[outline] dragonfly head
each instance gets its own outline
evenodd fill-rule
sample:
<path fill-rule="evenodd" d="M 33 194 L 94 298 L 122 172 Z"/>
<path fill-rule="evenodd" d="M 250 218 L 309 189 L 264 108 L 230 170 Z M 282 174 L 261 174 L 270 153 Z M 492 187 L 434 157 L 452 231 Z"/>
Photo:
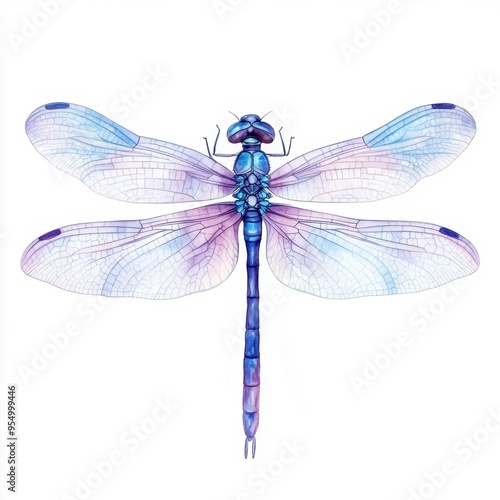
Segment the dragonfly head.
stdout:
<path fill-rule="evenodd" d="M 275 136 L 275 132 L 273 128 L 270 124 L 263 122 L 259 116 L 254 114 L 249 114 L 241 117 L 239 121 L 228 128 L 227 135 L 228 141 L 235 144 L 238 143 L 252 143 L 256 142 L 268 144 L 274 141 Z"/>

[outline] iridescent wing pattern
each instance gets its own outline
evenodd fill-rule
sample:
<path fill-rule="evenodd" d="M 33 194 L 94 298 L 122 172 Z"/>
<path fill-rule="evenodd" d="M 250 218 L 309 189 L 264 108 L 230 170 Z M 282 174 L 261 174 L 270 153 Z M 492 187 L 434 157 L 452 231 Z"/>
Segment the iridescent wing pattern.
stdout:
<path fill-rule="evenodd" d="M 291 288 L 325 298 L 342 299 L 374 295 L 383 295 L 416 292 L 439 286 L 472 273 L 477 269 L 479 262 L 477 251 L 467 239 L 450 229 L 429 223 L 394 221 L 359 220 L 306 210 L 290 206 L 273 204 L 263 216 L 267 229 L 267 259 L 274 275 L 283 283 Z"/>
<path fill-rule="evenodd" d="M 245 318 L 242 413 L 245 436 L 244 457 L 255 455 L 260 406 L 260 382 L 259 255 L 264 220 L 267 230 L 267 260 L 275 277 L 290 288 L 324 298 L 339 299 L 417 292 L 436 287 L 473 273 L 479 266 L 479 256 L 472 243 L 451 229 L 430 223 L 381 220 L 358 220 L 270 202 L 271 194 L 297 201 L 334 202 L 367 202 L 401 194 L 423 178 L 442 170 L 464 151 L 476 132 L 473 117 L 461 107 L 444 103 L 422 106 L 406 113 L 363 137 L 320 148 L 301 156 L 271 172 L 269 157 L 289 156 L 280 132 L 283 154 L 265 154 L 260 145 L 272 143 L 276 136 L 274 128 L 257 114 L 246 114 L 228 128 L 226 135 L 230 144 L 242 143 L 238 153 L 216 153 L 220 128 L 209 156 L 175 144 L 141 137 L 86 107 L 60 102 L 39 107 L 26 121 L 26 131 L 35 148 L 55 166 L 81 180 L 94 191 L 111 198 L 130 202 L 163 203 L 210 200 L 232 194 L 236 201 L 213 204 L 151 219 L 74 224 L 47 232 L 26 247 L 20 266 L 27 275 L 73 292 L 114 297 L 172 299 L 216 287 L 230 276 L 238 261 L 238 230 L 241 222 L 247 257 L 247 305 Z M 212 157 L 235 157 L 233 172 L 216 162 Z"/>
<path fill-rule="evenodd" d="M 447 166 L 463 152 L 474 136 L 476 128 L 473 117 L 464 109 L 452 104 L 441 103 L 422 106 L 409 111 L 374 131 L 359 138 L 342 142 L 314 150 L 287 163 L 271 173 L 269 187 L 272 193 L 283 198 L 299 201 L 330 202 L 367 202 L 397 195 L 406 191 L 422 178 L 434 174 Z"/>
<path fill-rule="evenodd" d="M 212 159 L 192 149 L 171 143 L 139 136 L 89 108 L 69 103 L 51 103 L 36 109 L 26 120 L 26 132 L 33 145 L 48 161 L 61 170 L 79 179 L 97 193 L 114 199 L 131 202 L 158 203 L 185 202 L 216 199 L 231 194 L 235 188 L 234 176 L 232 172 Z"/>
<path fill-rule="evenodd" d="M 24 272 L 30 276 L 72 292 L 113 297 L 134 297 L 152 299 L 170 299 L 210 289 L 222 283 L 233 272 L 238 256 L 238 228 L 242 218 L 232 203 L 222 203 L 143 220 L 87 223 L 71 225 L 54 230 L 41 236 L 28 246 L 23 255 L 21 265 Z"/>

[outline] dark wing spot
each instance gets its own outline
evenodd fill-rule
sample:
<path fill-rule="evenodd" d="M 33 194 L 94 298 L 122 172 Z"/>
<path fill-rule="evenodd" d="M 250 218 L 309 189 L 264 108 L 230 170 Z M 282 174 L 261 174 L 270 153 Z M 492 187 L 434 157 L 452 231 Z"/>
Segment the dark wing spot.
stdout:
<path fill-rule="evenodd" d="M 48 240 L 53 238 L 61 234 L 61 230 L 60 229 L 56 229 L 51 231 L 50 231 L 39 237 L 39 241 Z"/>
<path fill-rule="evenodd" d="M 49 110 L 62 109 L 69 108 L 69 103 L 59 102 L 55 102 L 53 103 L 52 103 L 45 105 L 45 109 Z"/>
<path fill-rule="evenodd" d="M 458 233 L 452 230 L 445 227 L 441 227 L 439 230 L 439 232 L 447 236 L 458 239 L 460 236 Z"/>
<path fill-rule="evenodd" d="M 435 109 L 452 109 L 456 108 L 456 105 L 449 103 L 435 103 L 437 104 L 432 104 L 432 108 Z"/>

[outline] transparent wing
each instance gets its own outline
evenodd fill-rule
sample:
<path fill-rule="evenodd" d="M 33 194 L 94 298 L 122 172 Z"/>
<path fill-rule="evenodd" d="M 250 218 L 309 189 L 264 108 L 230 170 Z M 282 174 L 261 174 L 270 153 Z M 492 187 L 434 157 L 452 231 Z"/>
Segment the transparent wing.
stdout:
<path fill-rule="evenodd" d="M 228 169 L 206 156 L 194 150 L 163 141 L 138 136 L 96 112 L 83 106 L 65 103 L 52 103 L 38 108 L 27 119 L 26 132 L 36 149 L 56 167 L 80 180 L 97 193 L 115 199 L 131 202 L 160 203 L 181 202 L 220 198 L 233 192 L 235 188 L 234 176 Z"/>
<path fill-rule="evenodd" d="M 222 203 L 144 220 L 88 223 L 71 225 L 46 233 L 33 242 L 24 252 L 21 263 L 23 271 L 30 276 L 67 290 L 80 293 L 118 297 L 136 297 L 152 299 L 169 299 L 213 288 L 225 280 L 231 273 L 236 265 L 238 254 L 238 227 L 241 217 L 232 203 Z"/>
<path fill-rule="evenodd" d="M 271 174 L 270 188 L 273 193 L 284 198 L 300 201 L 331 202 L 366 202 L 397 195 L 406 191 L 422 178 L 434 174 L 447 166 L 463 152 L 474 136 L 476 129 L 474 119 L 466 110 L 452 104 L 430 104 L 411 110 L 378 129 L 362 137 L 317 149 L 295 159 L 284 165 Z"/>
<path fill-rule="evenodd" d="M 474 272 L 479 264 L 479 257 L 473 245 L 463 237 L 451 230 L 437 225 L 416 222 L 359 220 L 310 211 L 284 205 L 273 205 L 263 214 L 268 233 L 267 246 L 267 259 L 274 274 L 284 284 L 297 290 L 326 298 L 350 298 L 372 295 L 383 295 L 421 291 L 441 285 Z"/>

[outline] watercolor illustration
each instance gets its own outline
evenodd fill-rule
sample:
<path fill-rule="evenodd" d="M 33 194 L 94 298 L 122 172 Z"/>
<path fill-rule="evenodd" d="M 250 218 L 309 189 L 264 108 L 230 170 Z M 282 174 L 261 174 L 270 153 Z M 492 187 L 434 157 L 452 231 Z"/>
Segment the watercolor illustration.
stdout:
<path fill-rule="evenodd" d="M 444 169 L 462 153 L 475 135 L 475 121 L 467 111 L 448 102 L 417 107 L 362 137 L 319 148 L 298 157 L 271 171 L 270 157 L 288 157 L 293 137 L 287 147 L 279 129 L 282 153 L 268 154 L 260 148 L 276 139 L 273 127 L 255 114 L 244 115 L 226 130 L 229 143 L 242 145 L 238 153 L 221 153 L 217 151 L 220 128 L 211 150 L 206 139 L 208 154 L 160 140 L 141 137 L 88 108 L 58 101 L 36 109 L 27 120 L 26 131 L 33 145 L 51 164 L 82 181 L 95 192 L 113 199 L 138 203 L 198 202 L 231 196 L 236 199 L 149 219 L 75 224 L 45 232 L 25 249 L 21 269 L 28 275 L 74 293 L 133 298 L 172 299 L 214 288 L 229 277 L 238 261 L 238 230 L 242 222 L 246 251 L 247 281 L 247 305 L 243 373 L 243 398 L 244 456 L 255 456 L 259 411 L 260 376 L 259 329 L 259 253 L 263 221 L 267 230 L 266 258 L 273 273 L 285 286 L 324 298 L 339 299 L 417 292 L 436 287 L 473 273 L 479 266 L 479 256 L 472 243 L 452 229 L 429 223 L 388 220 L 357 220 L 269 201 L 273 196 L 301 202 L 352 203 L 373 201 L 404 193 L 423 178 Z M 215 160 L 216 157 L 235 157 L 233 172 Z"/>

